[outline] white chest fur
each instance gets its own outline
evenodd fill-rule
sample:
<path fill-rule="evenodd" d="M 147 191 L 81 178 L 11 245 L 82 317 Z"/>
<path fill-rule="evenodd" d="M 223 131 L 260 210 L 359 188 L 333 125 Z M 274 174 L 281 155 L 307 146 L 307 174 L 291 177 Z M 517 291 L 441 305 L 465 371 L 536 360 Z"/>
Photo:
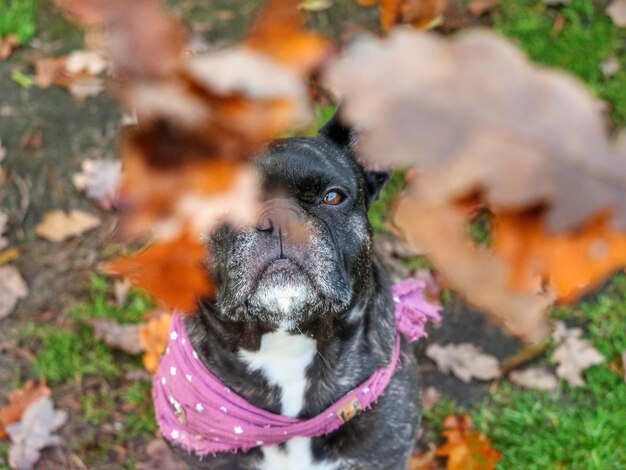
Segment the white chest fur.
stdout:
<path fill-rule="evenodd" d="M 316 353 L 316 341 L 304 335 L 292 335 L 280 330 L 262 336 L 260 349 L 255 352 L 240 350 L 239 355 L 242 360 L 247 363 L 250 369 L 259 370 L 263 372 L 270 384 L 279 386 L 282 392 L 281 401 L 281 413 L 294 418 L 302 409 L 307 382 L 306 377 L 306 370 L 313 360 Z"/>
<path fill-rule="evenodd" d="M 296 417 L 302 409 L 307 385 L 306 370 L 312 362 L 316 353 L 316 342 L 312 339 L 303 335 L 292 335 L 280 330 L 262 336 L 260 349 L 255 352 L 240 350 L 238 356 L 252 369 L 262 371 L 270 384 L 281 387 L 281 413 L 288 416 Z M 311 450 L 310 438 L 294 438 L 287 442 L 284 451 L 276 445 L 263 447 L 263 461 L 259 463 L 259 468 L 263 470 L 332 470 L 336 465 L 325 463 L 314 463 Z"/>

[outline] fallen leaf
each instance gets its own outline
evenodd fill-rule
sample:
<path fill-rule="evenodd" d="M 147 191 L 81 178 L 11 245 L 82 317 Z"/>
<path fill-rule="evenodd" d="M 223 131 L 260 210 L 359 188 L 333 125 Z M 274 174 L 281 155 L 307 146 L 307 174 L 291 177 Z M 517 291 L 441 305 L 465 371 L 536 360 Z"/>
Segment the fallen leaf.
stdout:
<path fill-rule="evenodd" d="M 436 446 L 432 443 L 428 445 L 428 449 L 420 452 L 413 452 L 409 457 L 407 468 L 407 470 L 437 470 L 438 468 L 436 457 Z"/>
<path fill-rule="evenodd" d="M 19 249 L 15 248 L 10 248 L 3 251 L 0 251 L 0 265 L 6 264 L 16 259 L 20 256 L 20 252 Z"/>
<path fill-rule="evenodd" d="M 620 27 L 626 27 L 626 0 L 614 0 L 607 6 L 606 11 L 607 15 L 610 16 L 614 23 L 616 25 Z"/>
<path fill-rule="evenodd" d="M 531 389 L 535 389 L 549 391 L 556 390 L 558 386 L 558 380 L 553 374 L 542 367 L 530 367 L 523 370 L 511 372 L 508 377 L 511 382 L 524 388 Z"/>
<path fill-rule="evenodd" d="M 365 6 L 370 6 L 378 3 L 381 28 L 386 31 L 396 24 L 408 24 L 420 29 L 428 29 L 437 26 L 441 21 L 443 12 L 448 4 L 448 0 L 357 0 L 360 5 Z"/>
<path fill-rule="evenodd" d="M 8 435 L 5 430 L 6 426 L 19 421 L 25 409 L 33 402 L 40 397 L 45 396 L 49 396 L 51 392 L 44 382 L 36 383 L 32 380 L 25 383 L 22 388 L 11 391 L 8 396 L 9 405 L 5 407 L 0 407 L 0 439 L 5 439 Z"/>
<path fill-rule="evenodd" d="M 44 239 L 57 242 L 62 241 L 68 238 L 80 235 L 99 226 L 101 222 L 97 216 L 78 210 L 71 210 L 68 214 L 61 210 L 53 210 L 45 213 L 43 219 L 36 227 L 36 234 Z"/>
<path fill-rule="evenodd" d="M 156 371 L 159 361 L 161 355 L 164 351 L 167 344 L 172 315 L 169 313 L 161 313 L 160 315 L 150 318 L 148 322 L 140 326 L 139 335 L 140 344 L 145 351 L 145 353 L 142 359 L 144 367 L 152 374 Z"/>
<path fill-rule="evenodd" d="M 618 60 L 615 56 L 611 56 L 602 62 L 600 66 L 602 73 L 605 77 L 611 77 L 618 73 L 620 69 L 620 64 Z"/>
<path fill-rule="evenodd" d="M 78 50 L 73 52 L 66 56 L 38 58 L 35 62 L 35 82 L 39 88 L 47 88 L 54 84 L 67 89 L 73 97 L 82 100 L 90 96 L 94 96 L 102 92 L 104 88 L 103 80 L 97 76 L 106 70 L 106 63 L 100 54 L 95 52 Z"/>
<path fill-rule="evenodd" d="M 318 12 L 326 10 L 333 6 L 332 0 L 304 0 L 298 5 L 298 9 L 301 10 L 311 12 Z"/>
<path fill-rule="evenodd" d="M 9 451 L 9 463 L 12 468 L 23 470 L 32 468 L 39 459 L 41 450 L 47 447 L 60 444 L 60 438 L 53 434 L 64 425 L 68 417 L 65 411 L 55 410 L 51 398 L 44 396 L 37 399 L 28 406 L 21 417 L 21 421 L 7 426 L 6 430 L 11 439 L 11 445 Z"/>
<path fill-rule="evenodd" d="M 473 430 L 473 424 L 469 416 L 451 414 L 444 418 L 442 436 L 447 440 L 444 444 L 436 450 L 436 455 L 447 457 L 446 470 L 494 470 L 496 464 L 502 457 L 500 453 L 495 449 L 491 447 L 491 440 L 482 434 Z"/>
<path fill-rule="evenodd" d="M 75 187 L 84 192 L 89 198 L 95 200 L 103 208 L 109 210 L 113 207 L 113 203 L 115 198 L 115 191 L 119 183 L 121 176 L 121 162 L 117 160 L 99 160 L 85 159 L 81 165 L 82 172 L 73 174 L 72 180 Z"/>
<path fill-rule="evenodd" d="M 150 440 L 146 447 L 146 453 L 148 457 L 148 461 L 144 462 L 139 462 L 136 466 L 138 470 L 186 470 L 188 467 L 182 460 L 173 453 L 170 446 L 161 438 Z"/>
<path fill-rule="evenodd" d="M 94 51 L 76 50 L 68 54 L 65 66 L 66 71 L 72 74 L 80 74 L 82 73 L 94 76 L 99 74 L 105 71 L 107 67 L 106 61 L 105 60 L 100 53 Z"/>
<path fill-rule="evenodd" d="M 15 34 L 9 34 L 5 36 L 0 36 L 0 60 L 5 60 L 10 57 L 12 53 L 20 44 L 20 40 Z"/>
<path fill-rule="evenodd" d="M 24 298 L 28 295 L 29 289 L 16 267 L 9 265 L 4 265 L 0 267 L 0 319 L 7 317 L 14 309 L 20 299 Z"/>
<path fill-rule="evenodd" d="M 108 274 L 122 276 L 132 281 L 135 286 L 154 295 L 168 306 L 189 313 L 195 312 L 197 302 L 200 297 L 211 297 L 213 293 L 213 287 L 203 263 L 207 255 L 205 246 L 198 240 L 184 232 L 180 237 L 169 241 L 156 242 L 136 254 L 120 258 L 108 262 L 103 266 L 103 271 Z"/>
<path fill-rule="evenodd" d="M 434 387 L 430 386 L 422 390 L 421 395 L 421 407 L 423 411 L 427 411 L 431 409 L 437 402 L 439 402 L 442 397 L 441 391 Z"/>
<path fill-rule="evenodd" d="M 571 386 L 577 387 L 585 384 L 581 374 L 585 370 L 591 366 L 600 364 L 605 361 L 605 357 L 594 348 L 589 341 L 580 338 L 582 332 L 582 328 L 567 328 L 563 322 L 558 322 L 553 333 L 553 339 L 558 345 L 552 354 L 551 359 L 558 364 L 556 371 L 557 376 L 566 379 Z"/>
<path fill-rule="evenodd" d="M 498 361 L 495 357 L 483 353 L 475 346 L 469 343 L 464 343 L 454 344 L 450 343 L 443 347 L 433 342 L 426 350 L 426 355 L 436 363 L 440 371 L 447 374 L 452 373 L 463 382 L 468 383 L 474 378 L 485 381 L 495 379 L 501 376 Z"/>
<path fill-rule="evenodd" d="M 470 0 L 468 6 L 471 13 L 475 16 L 480 16 L 492 10 L 496 6 L 500 3 L 500 0 Z"/>
<path fill-rule="evenodd" d="M 22 135 L 20 139 L 20 148 L 24 150 L 36 150 L 40 148 L 42 144 L 42 135 L 41 131 L 34 129 L 27 129 Z"/>
<path fill-rule="evenodd" d="M 3 236 L 7 231 L 8 227 L 7 226 L 9 218 L 8 216 L 9 215 L 4 212 L 0 210 L 0 250 L 1 250 L 7 247 L 9 242 L 7 238 L 3 237 Z"/>
<path fill-rule="evenodd" d="M 113 288 L 115 297 L 116 303 L 118 307 L 122 307 L 126 301 L 127 295 L 129 291 L 132 286 L 132 280 L 124 278 L 120 280 L 119 279 L 115 280 Z"/>
<path fill-rule="evenodd" d="M 117 349 L 132 355 L 138 355 L 144 350 L 139 341 L 139 337 L 140 325 L 132 324 L 120 324 L 113 320 L 101 318 L 94 318 L 87 321 L 94 329 L 94 335 L 95 339 L 104 341 L 109 347 Z"/>

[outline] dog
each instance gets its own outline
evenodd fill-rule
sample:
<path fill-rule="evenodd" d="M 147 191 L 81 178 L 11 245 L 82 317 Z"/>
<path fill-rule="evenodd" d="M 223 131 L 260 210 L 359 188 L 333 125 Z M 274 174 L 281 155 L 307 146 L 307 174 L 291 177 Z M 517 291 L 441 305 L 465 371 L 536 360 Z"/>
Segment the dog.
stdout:
<path fill-rule="evenodd" d="M 366 212 L 389 177 L 389 173 L 368 170 L 354 158 L 354 133 L 334 116 L 315 137 L 275 140 L 256 161 L 262 183 L 263 207 L 256 225 L 242 230 L 224 224 L 210 236 L 209 247 L 211 254 L 208 269 L 217 286 L 216 299 L 200 301 L 198 314 L 185 319 L 185 329 L 203 364 L 230 389 L 255 406 L 276 414 L 305 419 L 315 417 L 390 361 L 396 333 L 391 285 L 373 250 L 372 233 Z M 400 362 L 382 396 L 368 409 L 361 412 L 331 433 L 312 438 L 295 437 L 282 444 L 260 445 L 244 452 L 221 452 L 201 459 L 173 444 L 173 448 L 193 468 L 225 469 L 318 470 L 343 469 L 405 469 L 415 440 L 420 419 L 417 369 L 410 345 L 402 338 Z"/>

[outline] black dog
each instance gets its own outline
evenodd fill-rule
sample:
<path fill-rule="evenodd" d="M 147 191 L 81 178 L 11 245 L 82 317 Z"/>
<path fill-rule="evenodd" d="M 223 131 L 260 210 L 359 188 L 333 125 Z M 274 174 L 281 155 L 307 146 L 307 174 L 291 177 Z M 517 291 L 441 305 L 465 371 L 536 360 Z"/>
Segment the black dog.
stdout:
<path fill-rule="evenodd" d="M 366 213 L 389 174 L 367 171 L 350 154 L 350 131 L 332 119 L 315 138 L 296 138 L 277 141 L 258 159 L 266 204 L 257 226 L 246 230 L 220 229 L 211 237 L 211 272 L 219 287 L 216 301 L 202 301 L 199 315 L 185 321 L 193 345 L 207 367 L 233 390 L 254 405 L 276 413 L 302 418 L 314 417 L 389 361 L 395 336 L 394 308 L 389 281 L 373 254 L 371 230 Z M 224 453 L 198 460 L 180 450 L 190 464 L 205 469 L 404 469 L 416 436 L 419 419 L 418 377 L 411 350 L 403 338 L 401 362 L 383 396 L 372 407 L 329 434 L 315 438 L 295 438 L 284 444 L 256 448 L 244 453 Z"/>

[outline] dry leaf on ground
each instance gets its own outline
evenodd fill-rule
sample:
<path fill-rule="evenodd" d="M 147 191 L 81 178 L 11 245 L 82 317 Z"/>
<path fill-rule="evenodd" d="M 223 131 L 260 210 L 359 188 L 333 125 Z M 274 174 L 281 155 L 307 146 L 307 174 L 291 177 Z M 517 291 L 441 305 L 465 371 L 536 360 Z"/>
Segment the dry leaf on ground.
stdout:
<path fill-rule="evenodd" d="M 20 41 L 18 37 L 13 34 L 9 34 L 5 36 L 0 36 L 0 60 L 4 60 L 11 56 L 12 52 L 20 45 Z"/>
<path fill-rule="evenodd" d="M 464 343 L 454 344 L 450 343 L 443 347 L 433 342 L 426 350 L 426 355 L 436 363 L 440 371 L 447 374 L 451 373 L 464 382 L 468 383 L 474 378 L 481 380 L 492 380 L 501 376 L 498 361 L 495 357 L 482 353 L 475 345 L 468 343 Z"/>
<path fill-rule="evenodd" d="M 165 312 L 151 318 L 148 322 L 141 325 L 139 332 L 139 338 L 142 348 L 146 351 L 142 359 L 145 368 L 153 375 L 156 370 L 160 356 L 163 352 L 167 344 L 172 315 L 169 313 Z"/>
<path fill-rule="evenodd" d="M 59 444 L 60 440 L 54 433 L 64 425 L 68 417 L 66 411 L 55 410 L 51 398 L 45 396 L 37 399 L 27 407 L 22 416 L 20 422 L 9 425 L 6 429 L 11 439 L 11 445 L 9 451 L 9 463 L 12 468 L 23 470 L 32 468 L 39 459 L 41 450 L 47 447 Z"/>
<path fill-rule="evenodd" d="M 100 54 L 92 51 L 77 50 L 66 56 L 40 58 L 35 61 L 36 84 L 41 88 L 47 88 L 53 84 L 67 89 L 73 97 L 82 100 L 90 96 L 95 96 L 104 90 L 103 80 L 97 76 L 106 70 L 106 63 Z"/>
<path fill-rule="evenodd" d="M 78 210 L 71 210 L 68 214 L 61 210 L 53 210 L 45 213 L 43 219 L 36 227 L 36 234 L 47 240 L 56 242 L 64 240 L 71 237 L 80 235 L 99 226 L 101 222 L 97 216 Z"/>
<path fill-rule="evenodd" d="M 602 62 L 601 62 L 600 66 L 602 73 L 605 77 L 612 77 L 620 71 L 620 64 L 618 59 L 614 56 L 610 56 Z"/>
<path fill-rule="evenodd" d="M 457 415 L 451 414 L 444 419 L 442 435 L 447 441 L 437 449 L 436 455 L 447 457 L 446 470 L 494 470 L 496 464 L 502 457 L 500 453 L 491 446 L 491 440 L 482 434 L 473 430 L 473 424 L 468 415 Z"/>
<path fill-rule="evenodd" d="M 542 367 L 530 367 L 523 370 L 516 370 L 511 372 L 508 377 L 511 382 L 524 388 L 531 389 L 545 390 L 546 391 L 556 390 L 558 383 L 557 378 L 549 371 Z"/>
<path fill-rule="evenodd" d="M 427 411 L 431 409 L 437 402 L 439 402 L 442 397 L 441 391 L 434 387 L 430 386 L 421 391 L 421 407 L 423 411 Z"/>
<path fill-rule="evenodd" d="M 7 238 L 2 236 L 7 232 L 7 230 L 8 216 L 9 215 L 2 211 L 0 211 L 0 250 L 1 250 L 7 247 L 9 242 Z"/>
<path fill-rule="evenodd" d="M 120 324 L 113 320 L 101 318 L 94 318 L 89 320 L 89 324 L 94 328 L 94 335 L 95 339 L 102 340 L 110 347 L 121 350 L 129 354 L 134 355 L 141 353 L 144 350 L 139 341 L 139 337 L 140 325 L 134 324 Z"/>
<path fill-rule="evenodd" d="M 81 169 L 82 171 L 73 175 L 72 180 L 75 187 L 83 192 L 91 199 L 96 201 L 103 208 L 109 210 L 113 207 L 116 189 L 121 177 L 121 162 L 117 160 L 97 160 L 87 159 L 82 162 Z"/>
<path fill-rule="evenodd" d="M 409 457 L 407 468 L 407 470 L 437 470 L 438 466 L 436 456 L 436 446 L 431 443 L 426 450 L 419 452 L 413 452 Z"/>
<path fill-rule="evenodd" d="M 616 25 L 622 27 L 626 27 L 626 0 L 614 0 L 606 7 L 606 12 L 611 18 Z"/>
<path fill-rule="evenodd" d="M 332 0 L 304 0 L 298 5 L 298 9 L 311 12 L 318 12 L 326 10 L 331 7 L 333 3 Z"/>
<path fill-rule="evenodd" d="M 115 280 L 113 288 L 114 292 L 114 296 L 118 307 L 122 307 L 126 301 L 127 295 L 129 291 L 132 286 L 132 281 L 128 279 L 124 278 L 120 280 L 120 279 Z"/>
<path fill-rule="evenodd" d="M 25 298 L 28 294 L 29 290 L 27 285 L 16 267 L 9 265 L 0 266 L 0 319 L 7 317 L 14 309 L 20 299 Z"/>
<path fill-rule="evenodd" d="M 137 463 L 137 470 L 186 470 L 188 467 L 182 460 L 173 453 L 169 445 L 160 437 L 149 442 L 146 447 L 146 453 L 149 459 L 148 461 Z"/>
<path fill-rule="evenodd" d="M 551 359 L 558 364 L 556 371 L 556 375 L 568 381 L 571 386 L 581 386 L 585 385 L 581 373 L 589 367 L 603 363 L 606 358 L 594 348 L 589 341 L 580 338 L 583 332 L 581 328 L 567 328 L 563 322 L 558 322 L 553 333 L 553 339 L 558 345 L 552 354 Z"/>
<path fill-rule="evenodd" d="M 0 439 L 5 439 L 8 435 L 5 430 L 6 426 L 19 421 L 25 409 L 33 402 L 37 399 L 43 396 L 49 396 L 51 392 L 49 388 L 43 383 L 36 383 L 33 381 L 27 381 L 22 388 L 11 391 L 8 396 L 9 405 L 4 407 L 0 407 Z"/>
<path fill-rule="evenodd" d="M 381 28 L 386 31 L 396 24 L 408 24 L 420 29 L 428 29 L 436 26 L 440 24 L 445 9 L 448 4 L 448 0 L 357 0 L 360 5 L 365 6 L 370 6 L 378 3 Z"/>
<path fill-rule="evenodd" d="M 500 3 L 500 0 L 470 0 L 468 6 L 471 13 L 475 16 L 480 16 L 487 12 L 492 10 L 496 6 Z"/>

